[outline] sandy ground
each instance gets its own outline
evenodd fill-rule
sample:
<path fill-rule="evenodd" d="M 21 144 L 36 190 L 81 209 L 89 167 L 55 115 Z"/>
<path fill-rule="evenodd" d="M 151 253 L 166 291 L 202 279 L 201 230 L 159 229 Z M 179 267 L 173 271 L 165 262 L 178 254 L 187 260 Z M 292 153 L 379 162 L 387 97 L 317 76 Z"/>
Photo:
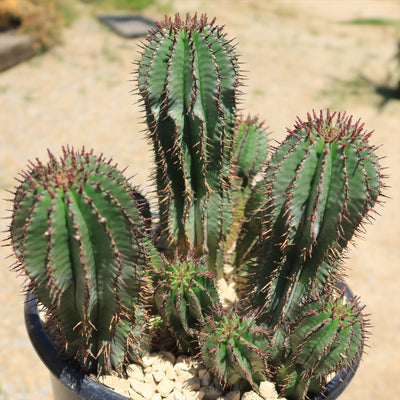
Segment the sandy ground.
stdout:
<path fill-rule="evenodd" d="M 372 142 L 382 146 L 378 153 L 386 157 L 382 162 L 388 169 L 388 199 L 378 209 L 380 214 L 356 247 L 349 252 L 349 284 L 367 306 L 373 328 L 366 356 L 348 390 L 341 396 L 341 400 L 397 398 L 400 388 L 400 295 L 399 262 L 400 105 L 398 100 L 389 100 L 382 105 L 384 99 L 374 88 L 384 85 L 395 65 L 393 59 L 400 33 L 398 26 L 360 26 L 341 23 L 352 18 L 400 18 L 400 3 L 394 0 L 294 1 L 228 1 L 173 1 L 173 12 L 204 12 L 217 17 L 218 24 L 225 24 L 229 37 L 236 37 L 246 79 L 242 101 L 243 112 L 261 115 L 272 132 L 271 137 L 280 140 L 285 134 L 285 128 L 292 126 L 297 115 L 303 117 L 313 109 L 327 108 L 347 111 L 364 121 L 368 130 L 375 130 Z M 132 81 L 133 61 L 138 59 L 137 41 L 120 38 L 99 23 L 86 10 L 73 26 L 65 31 L 63 44 L 44 54 L 0 74 L 0 187 L 2 200 L 11 197 L 5 190 L 14 187 L 13 177 L 26 166 L 27 160 L 38 157 L 45 161 L 47 148 L 59 155 L 61 145 L 84 146 L 113 157 L 121 166 L 129 165 L 127 174 L 136 174 L 136 182 L 148 189 L 147 177 L 151 166 L 147 143 L 142 139 L 142 115 L 131 92 L 135 85 Z M 0 399 L 48 400 L 52 398 L 47 372 L 39 361 L 27 338 L 22 315 L 23 298 L 19 292 L 21 282 L 8 269 L 10 248 L 0 248 L 0 320 Z M 1 200 L 0 217 L 8 217 L 10 204 Z M 162 16 L 160 11 L 149 9 L 143 14 L 157 20 Z M 0 219 L 0 231 L 7 229 L 8 219 Z"/>

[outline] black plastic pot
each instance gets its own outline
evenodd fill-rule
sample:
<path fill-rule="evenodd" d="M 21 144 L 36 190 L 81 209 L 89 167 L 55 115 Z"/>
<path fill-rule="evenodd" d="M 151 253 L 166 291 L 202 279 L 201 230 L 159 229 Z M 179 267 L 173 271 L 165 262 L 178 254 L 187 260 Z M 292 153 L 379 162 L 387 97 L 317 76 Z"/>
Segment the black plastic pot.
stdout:
<path fill-rule="evenodd" d="M 86 375 L 82 375 L 78 370 L 61 356 L 56 349 L 43 328 L 38 314 L 37 303 L 35 297 L 29 296 L 25 305 L 25 322 L 30 339 L 37 353 L 42 361 L 51 372 L 52 382 L 54 393 L 54 400 L 76 400 L 80 399 L 89 400 L 127 400 L 127 398 L 114 392 Z M 327 385 L 326 389 L 322 392 L 314 396 L 309 400 L 336 400 L 345 389 L 353 377 L 361 360 L 357 359 L 352 365 L 339 372 Z M 351 299 L 352 295 L 349 289 L 345 287 L 347 297 Z"/>

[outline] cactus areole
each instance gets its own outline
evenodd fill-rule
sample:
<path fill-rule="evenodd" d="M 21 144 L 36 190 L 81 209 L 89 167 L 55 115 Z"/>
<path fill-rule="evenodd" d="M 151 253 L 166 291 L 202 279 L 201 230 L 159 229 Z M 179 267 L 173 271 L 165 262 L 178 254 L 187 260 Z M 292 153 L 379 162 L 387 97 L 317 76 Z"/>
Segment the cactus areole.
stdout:
<path fill-rule="evenodd" d="M 368 332 L 368 319 L 357 297 L 344 296 L 340 287 L 345 269 L 344 257 L 348 245 L 372 217 L 373 209 L 382 195 L 384 178 L 375 146 L 369 143 L 371 134 L 362 123 L 343 113 L 325 111 L 309 113 L 303 122 L 299 118 L 284 140 L 268 153 L 267 133 L 257 117 L 242 118 L 236 111 L 241 76 L 235 47 L 213 20 L 209 22 L 205 15 L 181 17 L 177 15 L 157 24 L 144 41 L 137 69 L 137 86 L 145 114 L 148 141 L 153 148 L 155 199 L 150 203 L 111 161 L 87 151 L 64 148 L 58 160 L 50 151 L 47 165 L 36 159 L 21 175 L 14 193 L 13 210 L 9 232 L 17 262 L 15 268 L 27 277 L 26 291 L 46 310 L 45 329 L 53 334 L 56 349 L 85 373 L 117 373 L 124 377 L 128 363 L 141 363 L 142 356 L 157 350 L 157 337 L 168 332 L 173 352 L 190 355 L 204 365 L 226 391 L 232 387 L 259 392 L 264 380 L 273 380 L 280 396 L 288 400 L 335 399 L 350 380 L 360 361 Z M 236 289 L 234 298 L 227 299 L 219 290 L 224 286 Z M 36 321 L 31 300 L 26 321 Z M 149 203 L 158 209 L 151 213 Z"/>

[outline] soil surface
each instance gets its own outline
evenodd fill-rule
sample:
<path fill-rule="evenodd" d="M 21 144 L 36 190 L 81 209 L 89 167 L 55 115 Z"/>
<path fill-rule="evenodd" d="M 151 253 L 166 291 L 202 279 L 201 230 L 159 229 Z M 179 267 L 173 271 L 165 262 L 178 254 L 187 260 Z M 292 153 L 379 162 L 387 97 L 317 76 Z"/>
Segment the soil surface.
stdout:
<path fill-rule="evenodd" d="M 392 98 L 395 81 L 391 79 L 396 67 L 395 55 L 400 34 L 398 19 L 400 15 L 400 3 L 396 0 L 277 1 L 243 0 L 198 1 L 176 0 L 168 13 L 207 12 L 210 17 L 216 16 L 219 25 L 225 25 L 229 38 L 236 38 L 238 52 L 241 56 L 244 85 L 241 106 L 244 113 L 258 114 L 271 129 L 271 140 L 284 138 L 287 127 L 292 127 L 296 117 L 305 118 L 308 111 L 321 109 L 344 110 L 365 122 L 366 130 L 375 130 L 371 141 L 380 146 L 379 154 L 386 157 L 380 162 L 388 168 L 385 193 L 388 197 L 377 209 L 379 215 L 348 253 L 348 283 L 366 305 L 372 324 L 369 347 L 358 372 L 341 400 L 396 398 L 400 392 L 400 280 L 399 276 L 400 260 L 400 193 L 400 101 Z M 135 87 L 132 62 L 138 59 L 138 40 L 119 37 L 97 21 L 90 9 L 83 5 L 80 18 L 64 32 L 63 43 L 44 54 L 0 74 L 0 186 L 2 199 L 8 199 L 15 182 L 13 178 L 25 167 L 29 158 L 47 160 L 46 148 L 58 156 L 62 145 L 91 148 L 114 159 L 122 167 L 128 165 L 127 175 L 137 174 L 133 181 L 150 191 L 148 177 L 152 165 L 148 146 L 141 133 L 144 127 L 137 99 L 131 92 Z M 23 295 L 19 292 L 22 281 L 8 268 L 13 261 L 9 246 L 0 249 L 0 321 L 0 400 L 47 400 L 52 398 L 48 373 L 37 357 L 28 340 L 23 321 Z M 0 231 L 7 230 L 10 203 L 2 200 L 0 204 Z M 373 18 L 386 24 L 360 25 L 346 23 L 353 18 Z M 153 19 L 163 18 L 163 11 L 151 7 L 142 14 Z"/>

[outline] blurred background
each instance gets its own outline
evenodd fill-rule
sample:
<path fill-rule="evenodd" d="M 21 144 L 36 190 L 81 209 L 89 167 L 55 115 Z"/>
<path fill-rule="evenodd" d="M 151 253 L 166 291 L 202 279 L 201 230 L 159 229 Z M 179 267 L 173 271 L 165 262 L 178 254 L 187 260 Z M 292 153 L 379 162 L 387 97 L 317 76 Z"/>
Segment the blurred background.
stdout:
<path fill-rule="evenodd" d="M 355 377 L 340 400 L 396 398 L 400 392 L 400 212 L 400 102 L 399 97 L 400 57 L 398 45 L 400 38 L 400 2 L 395 0 L 129 0 L 0 0 L 0 66 L 5 59 L 1 52 L 17 36 L 28 37 L 27 53 L 30 58 L 0 71 L 0 226 L 2 239 L 6 238 L 11 194 L 17 176 L 31 158 L 47 161 L 47 148 L 58 156 L 62 145 L 83 146 L 112 158 L 122 167 L 128 166 L 127 176 L 135 175 L 133 182 L 142 186 L 144 192 L 152 192 L 148 178 L 152 163 L 147 143 L 143 138 L 143 115 L 137 103 L 134 62 L 139 58 L 138 45 L 143 38 L 127 38 L 119 35 L 97 19 L 105 13 L 139 15 L 154 21 L 163 19 L 164 14 L 207 13 L 210 18 L 216 17 L 218 25 L 224 25 L 228 38 L 235 38 L 242 65 L 242 82 L 241 109 L 243 114 L 259 115 L 271 132 L 271 143 L 284 137 L 287 127 L 292 127 L 297 116 L 304 118 L 309 111 L 324 109 L 346 111 L 365 122 L 366 131 L 375 131 L 370 141 L 377 146 L 388 175 L 385 203 L 377 208 L 379 215 L 348 253 L 348 284 L 366 305 L 373 326 L 366 354 Z M 8 269 L 12 262 L 10 247 L 0 247 L 0 400 L 52 400 L 49 376 L 29 343 L 23 320 L 23 297 L 19 289 L 24 282 Z"/>

